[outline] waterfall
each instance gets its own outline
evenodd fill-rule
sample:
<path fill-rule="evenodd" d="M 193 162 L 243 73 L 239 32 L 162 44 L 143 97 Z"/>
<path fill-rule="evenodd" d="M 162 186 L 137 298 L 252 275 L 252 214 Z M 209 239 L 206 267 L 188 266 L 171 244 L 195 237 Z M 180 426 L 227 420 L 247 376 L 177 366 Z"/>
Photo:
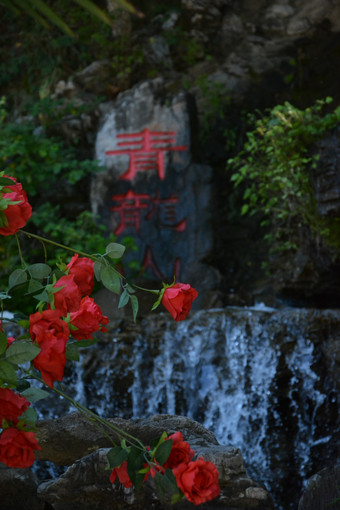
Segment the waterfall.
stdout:
<path fill-rule="evenodd" d="M 116 330 L 112 341 L 83 353 L 74 392 L 80 394 L 82 402 L 102 415 L 139 418 L 159 413 L 184 415 L 195 419 L 214 432 L 220 443 L 240 447 L 249 475 L 264 485 L 273 495 L 278 509 L 296 508 L 299 495 L 305 479 L 339 454 L 339 445 L 335 439 L 339 431 L 338 409 L 334 390 L 321 349 L 340 328 L 340 313 L 335 311 L 296 310 L 292 309 L 230 308 L 196 312 L 186 321 L 175 323 L 163 313 L 143 320 L 130 331 Z"/>

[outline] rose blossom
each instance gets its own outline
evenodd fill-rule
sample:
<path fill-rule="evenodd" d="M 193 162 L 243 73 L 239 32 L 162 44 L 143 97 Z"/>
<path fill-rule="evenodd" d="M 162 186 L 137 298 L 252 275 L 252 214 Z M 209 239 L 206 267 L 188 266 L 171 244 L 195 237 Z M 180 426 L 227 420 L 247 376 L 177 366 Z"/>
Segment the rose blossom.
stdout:
<path fill-rule="evenodd" d="M 33 432 L 28 432 L 16 429 L 17 428 L 9 428 L 4 430 L 0 436 L 0 461 L 10 467 L 17 468 L 23 468 L 30 467 L 35 461 L 34 450 L 41 450 L 41 448 L 37 442 Z"/>
<path fill-rule="evenodd" d="M 89 339 L 93 338 L 92 334 L 99 330 L 104 332 L 108 330 L 102 326 L 109 322 L 109 318 L 103 315 L 100 307 L 94 302 L 93 298 L 87 296 L 82 299 L 78 310 L 70 314 L 70 323 L 78 328 L 77 330 L 71 330 L 71 334 L 76 340 Z"/>
<path fill-rule="evenodd" d="M 110 476 L 110 482 L 113 484 L 117 476 L 118 476 L 119 482 L 123 484 L 125 488 L 129 488 L 133 485 L 128 474 L 127 469 L 127 461 L 124 461 L 121 465 L 120 467 L 115 467 L 112 472 Z"/>
<path fill-rule="evenodd" d="M 7 336 L 7 349 L 15 340 L 15 338 L 13 336 L 9 336 L 8 338 Z M 0 318 L 0 332 L 3 333 L 4 333 L 4 331 L 2 327 L 2 322 Z"/>
<path fill-rule="evenodd" d="M 183 436 L 181 432 L 176 432 L 165 439 L 168 440 L 172 440 L 172 448 L 169 456 L 163 467 L 165 469 L 169 468 L 172 469 L 182 463 L 188 464 L 192 459 L 195 453 L 187 442 L 183 441 Z"/>
<path fill-rule="evenodd" d="M 28 408 L 30 404 L 24 397 L 7 388 L 0 388 L 0 428 L 3 419 L 11 422 L 15 425 L 18 423 L 19 419 L 18 419 L 22 414 Z"/>
<path fill-rule="evenodd" d="M 161 301 L 164 306 L 170 313 L 175 320 L 178 321 L 185 319 L 190 311 L 192 303 L 196 298 L 198 296 L 198 292 L 188 284 L 178 283 L 174 285 L 165 289 Z"/>
<path fill-rule="evenodd" d="M 54 294 L 54 305 L 56 309 L 60 310 L 62 316 L 66 316 L 68 312 L 73 312 L 77 311 L 80 305 L 81 298 L 82 294 L 72 275 L 68 275 L 60 278 L 54 285 L 55 288 L 63 287 L 59 291 Z"/>
<path fill-rule="evenodd" d="M 67 323 L 60 318 L 60 310 L 46 310 L 41 313 L 40 312 L 30 315 L 30 326 L 29 330 L 32 341 L 37 343 L 41 350 L 37 356 L 33 361 L 34 366 L 41 372 L 42 378 L 47 385 L 52 387 L 55 380 L 61 381 L 63 377 L 64 368 L 66 361 L 66 346 L 69 336 L 69 331 Z"/>
<path fill-rule="evenodd" d="M 173 473 L 176 478 L 176 482 L 178 487 L 184 494 L 187 499 L 196 505 L 200 504 L 213 499 L 218 496 L 220 492 L 220 488 L 218 484 L 218 472 L 216 466 L 212 463 L 200 457 L 197 461 L 192 461 L 188 464 L 182 463 L 173 469 Z"/>
<path fill-rule="evenodd" d="M 7 337 L 7 349 L 15 340 L 15 338 L 11 336 L 9 337 Z"/>
<path fill-rule="evenodd" d="M 86 295 L 90 295 L 93 289 L 94 285 L 94 261 L 89 258 L 85 257 L 81 257 L 77 254 L 75 254 L 67 265 L 66 267 L 69 269 L 68 274 L 74 277 L 74 280 L 80 289 L 82 296 Z"/>
<path fill-rule="evenodd" d="M 21 183 L 17 182 L 16 178 L 5 175 L 3 177 L 10 179 L 15 183 L 13 185 L 5 186 L 5 189 L 12 190 L 9 192 L 1 193 L 3 198 L 13 201 L 17 201 L 20 203 L 14 204 L 10 204 L 2 211 L 7 219 L 8 225 L 0 227 L 0 234 L 5 236 L 12 235 L 18 232 L 19 229 L 25 226 L 32 213 L 32 208 L 28 201 L 26 192 L 23 189 Z"/>

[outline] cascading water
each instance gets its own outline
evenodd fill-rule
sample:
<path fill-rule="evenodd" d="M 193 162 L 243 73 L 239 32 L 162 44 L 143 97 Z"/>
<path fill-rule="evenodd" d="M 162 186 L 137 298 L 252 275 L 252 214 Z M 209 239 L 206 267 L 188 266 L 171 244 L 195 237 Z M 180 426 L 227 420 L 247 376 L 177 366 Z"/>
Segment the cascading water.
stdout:
<path fill-rule="evenodd" d="M 248 309 L 229 308 L 224 310 L 214 310 L 197 312 L 184 322 L 175 323 L 162 314 L 143 320 L 137 328 L 131 331 L 117 330 L 114 341 L 84 354 L 81 365 L 84 375 L 75 382 L 75 391 L 88 406 L 104 416 L 142 417 L 159 413 L 186 415 L 200 422 L 214 432 L 219 442 L 240 447 L 249 474 L 258 481 L 264 483 L 276 500 L 277 508 L 296 508 L 300 490 L 306 478 L 336 458 L 339 451 L 338 409 L 334 391 L 322 355 L 320 336 L 325 343 L 336 329 L 340 332 L 340 313 L 335 311 Z"/>

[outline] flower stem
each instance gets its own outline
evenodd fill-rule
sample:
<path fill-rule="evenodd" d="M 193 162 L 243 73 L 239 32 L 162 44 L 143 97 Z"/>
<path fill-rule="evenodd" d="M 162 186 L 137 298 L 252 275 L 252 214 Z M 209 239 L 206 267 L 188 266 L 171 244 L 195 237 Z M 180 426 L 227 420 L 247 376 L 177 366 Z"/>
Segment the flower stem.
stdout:
<path fill-rule="evenodd" d="M 25 263 L 23 257 L 21 248 L 19 239 L 17 234 L 15 234 L 16 239 L 18 248 L 18 250 L 21 262 L 22 268 L 25 269 Z"/>
<path fill-rule="evenodd" d="M 115 446 L 117 445 L 112 438 L 103 428 L 103 426 L 111 430 L 118 436 L 120 441 L 124 438 L 129 442 L 135 446 L 140 447 L 144 452 L 145 447 L 141 441 L 137 438 L 122 430 L 118 427 L 114 425 L 106 420 L 102 418 L 81 404 L 77 402 L 71 397 L 66 394 L 62 391 L 57 389 L 58 388 L 48 386 L 41 378 L 31 373 L 29 376 L 37 380 L 59 395 L 67 400 L 92 423 L 101 430 L 101 431 L 111 442 Z"/>
<path fill-rule="evenodd" d="M 37 239 L 43 243 L 46 242 L 53 245 L 80 255 L 85 257 L 90 258 L 95 261 L 100 259 L 94 255 L 91 255 L 86 253 L 79 250 L 76 250 L 72 248 L 62 244 L 32 233 L 26 231 L 22 229 L 19 230 L 19 231 L 29 237 L 33 237 L 33 238 Z"/>
<path fill-rule="evenodd" d="M 95 255 L 89 254 L 82 251 L 67 246 L 39 235 L 28 232 L 22 229 L 19 230 L 19 231 L 29 237 L 33 237 L 43 243 L 48 243 L 68 251 L 75 253 L 84 257 L 89 258 L 93 261 L 103 263 L 102 257 L 98 257 Z M 116 268 L 110 265 L 110 268 L 119 276 L 122 280 L 124 277 Z M 46 258 L 46 251 L 44 245 L 45 256 Z"/>
<path fill-rule="evenodd" d="M 133 284 L 133 287 L 137 288 L 137 289 L 145 291 L 151 293 L 155 294 L 159 294 L 160 292 L 160 290 L 154 290 L 141 287 L 135 284 Z"/>

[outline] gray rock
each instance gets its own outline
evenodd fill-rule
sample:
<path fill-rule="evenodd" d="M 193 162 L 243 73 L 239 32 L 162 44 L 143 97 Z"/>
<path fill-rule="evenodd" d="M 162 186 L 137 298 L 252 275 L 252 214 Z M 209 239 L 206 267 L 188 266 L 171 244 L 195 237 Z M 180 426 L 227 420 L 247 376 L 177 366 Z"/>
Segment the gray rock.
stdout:
<path fill-rule="evenodd" d="M 136 510 L 149 509 L 169 509 L 168 504 L 160 502 L 152 479 L 148 480 L 142 491 L 136 492 L 132 489 L 125 489 L 118 483 L 111 485 L 109 481 L 110 472 L 106 470 L 108 448 L 97 448 L 99 444 L 108 443 L 107 438 L 77 413 L 53 421 L 38 423 L 37 437 L 42 447 L 39 458 L 61 460 L 66 464 L 74 462 L 58 479 L 45 482 L 39 485 L 38 493 L 40 498 L 53 506 L 54 510 L 105 510 L 126 508 L 126 505 Z M 152 439 L 160 436 L 165 429 L 170 434 L 178 430 L 182 431 L 184 438 L 196 452 L 196 457 L 203 456 L 204 459 L 215 463 L 219 472 L 219 482 L 222 494 L 215 500 L 202 505 L 202 509 L 207 510 L 215 508 L 240 508 L 246 510 L 258 507 L 269 510 L 273 508 L 272 499 L 268 493 L 247 476 L 244 466 L 240 450 L 234 447 L 220 446 L 217 442 L 215 436 L 198 423 L 185 417 L 166 415 L 158 415 L 148 419 L 132 420 L 112 420 L 110 421 L 130 434 L 136 436 L 146 444 Z M 190 509 L 192 504 L 184 501 L 176 506 L 180 509 Z M 86 452 L 96 448 L 94 452 L 84 456 Z M 77 461 L 73 461 L 78 455 L 82 455 Z M 61 458 L 62 450 L 65 457 Z"/>
<path fill-rule="evenodd" d="M 9 468 L 0 462 L 0 504 L 1 510 L 44 510 L 45 506 L 44 502 L 37 496 L 37 490 L 38 482 L 36 477 L 30 469 Z"/>
<path fill-rule="evenodd" d="M 212 171 L 211 167 L 193 162 L 195 155 L 195 134 L 192 128 L 195 122 L 189 95 L 183 90 L 174 95 L 167 92 L 160 78 L 142 83 L 130 90 L 120 94 L 115 102 L 109 103 L 104 107 L 96 142 L 96 158 L 108 169 L 92 178 L 91 199 L 93 211 L 100 214 L 109 231 L 113 231 L 119 239 L 129 236 L 134 239 L 138 252 L 128 252 L 124 258 L 127 267 L 131 260 L 138 259 L 148 278 L 172 281 L 175 273 L 177 281 L 190 281 L 192 286 L 197 285 L 200 294 L 194 305 L 199 307 L 205 292 L 216 288 L 216 272 L 203 262 L 212 250 L 211 211 L 211 185 Z M 146 167 L 138 161 L 148 161 Z M 125 146 L 127 151 L 123 154 Z"/>
<path fill-rule="evenodd" d="M 308 480 L 307 485 L 299 502 L 298 510 L 340 510 L 340 465 L 326 468 L 316 474 Z"/>

